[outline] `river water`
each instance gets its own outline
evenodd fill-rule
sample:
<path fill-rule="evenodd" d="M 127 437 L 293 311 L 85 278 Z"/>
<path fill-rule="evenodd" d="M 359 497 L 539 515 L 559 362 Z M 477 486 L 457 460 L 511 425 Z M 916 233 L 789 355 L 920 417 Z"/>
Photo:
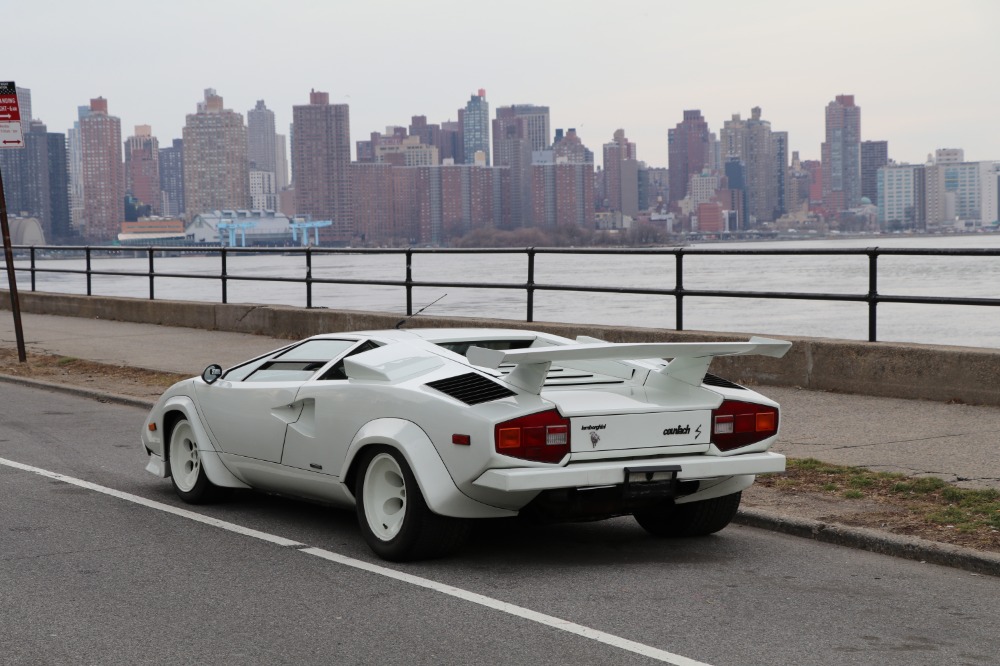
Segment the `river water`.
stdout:
<path fill-rule="evenodd" d="M 684 288 L 862 294 L 868 290 L 868 259 L 864 256 L 685 256 Z M 684 329 L 866 340 L 868 335 L 867 304 L 812 301 L 685 297 Z M 879 294 L 883 294 L 1000 298 L 1000 257 L 883 257 L 879 257 Z M 878 305 L 878 340 L 1000 348 L 1000 307 L 882 304 Z M 535 283 L 667 289 L 674 287 L 675 261 L 674 256 L 576 255 L 537 255 Z M 674 297 L 535 291 L 534 320 L 544 321 L 673 328 L 675 323 Z M 528 259 L 522 254 L 470 255 L 416 254 L 412 263 L 414 281 L 525 283 Z M 526 295 L 523 289 L 415 288 L 414 310 L 444 296 L 427 314 L 525 320 Z M 773 249 L 896 247 L 945 249 L 1000 248 L 1000 235 L 980 234 L 942 237 L 885 236 L 857 239 L 708 244 L 693 247 Z M 405 290 L 401 287 L 367 287 L 348 285 L 313 285 L 313 307 L 406 313 Z M 313 277 L 404 280 L 404 255 L 314 255 Z M 305 306 L 305 284 L 229 281 L 228 302 Z M 269 254 L 228 257 L 229 276 L 305 277 L 304 257 Z M 220 280 L 156 278 L 155 298 L 217 302 L 221 300 Z M 148 298 L 149 282 L 146 277 L 93 276 L 93 295 Z M 155 271 L 219 276 L 220 264 L 218 257 L 156 257 Z M 85 276 L 38 273 L 36 281 L 38 291 L 86 294 Z M 92 269 L 145 272 L 149 266 L 146 258 L 94 258 Z M 38 268 L 83 269 L 83 259 L 37 260 Z M 28 273 L 18 271 L 18 285 L 23 292 L 31 288 Z M 16 267 L 27 267 L 27 261 L 16 260 Z"/>

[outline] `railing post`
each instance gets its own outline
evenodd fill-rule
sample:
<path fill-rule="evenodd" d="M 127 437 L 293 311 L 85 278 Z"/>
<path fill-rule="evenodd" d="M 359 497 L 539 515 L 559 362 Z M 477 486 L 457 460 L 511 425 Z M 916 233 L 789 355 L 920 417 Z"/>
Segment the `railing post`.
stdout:
<path fill-rule="evenodd" d="M 533 247 L 526 248 L 528 259 L 528 265 L 526 289 L 527 295 L 527 322 L 533 322 L 533 311 L 534 281 L 535 257 L 536 253 Z"/>
<path fill-rule="evenodd" d="M 85 262 L 86 274 L 87 296 L 91 296 L 92 294 L 91 258 L 91 249 L 89 245 L 85 247 Z"/>
<path fill-rule="evenodd" d="M 412 306 L 412 248 L 407 248 L 405 255 L 406 262 L 405 271 L 406 293 L 406 315 L 411 316 L 413 311 Z"/>
<path fill-rule="evenodd" d="M 675 289 L 676 293 L 675 300 L 675 328 L 678 332 L 683 330 L 683 293 L 684 289 L 683 274 L 683 248 L 678 248 L 676 252 L 675 273 Z"/>
<path fill-rule="evenodd" d="M 221 276 L 220 274 L 222 293 L 222 303 L 224 304 L 228 303 L 227 296 L 227 249 L 225 245 L 220 245 L 221 269 Z"/>
<path fill-rule="evenodd" d="M 31 288 L 32 292 L 36 291 L 36 260 L 35 247 L 33 244 L 30 248 L 30 266 Z"/>
<path fill-rule="evenodd" d="M 305 250 L 306 256 L 306 276 L 305 280 L 306 284 L 306 305 L 307 309 L 312 309 L 312 260 L 311 245 L 308 245 Z"/>
<path fill-rule="evenodd" d="M 152 246 L 147 247 L 148 257 L 148 267 L 149 289 L 149 300 L 154 300 L 155 296 L 154 291 L 154 250 Z"/>
<path fill-rule="evenodd" d="M 868 339 L 871 343 L 877 341 L 877 308 L 878 300 L 877 277 L 877 264 L 878 248 L 869 248 L 867 252 L 869 259 L 869 290 L 867 296 L 869 314 L 868 321 Z"/>

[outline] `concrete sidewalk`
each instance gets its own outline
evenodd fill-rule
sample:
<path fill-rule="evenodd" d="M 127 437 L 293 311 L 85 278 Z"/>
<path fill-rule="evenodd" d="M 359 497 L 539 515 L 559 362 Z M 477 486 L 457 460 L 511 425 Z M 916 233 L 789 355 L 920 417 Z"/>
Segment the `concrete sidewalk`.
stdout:
<path fill-rule="evenodd" d="M 760 390 L 782 404 L 782 435 L 774 450 L 794 457 L 813 457 L 831 463 L 863 466 L 878 470 L 937 476 L 965 487 L 1000 488 L 1000 457 L 997 452 L 1000 434 L 1000 408 L 831 393 L 765 386 Z M 27 350 L 112 364 L 195 375 L 211 362 L 229 366 L 288 343 L 288 340 L 237 333 L 50 315 L 21 314 Z M 13 319 L 7 311 L 0 316 L 0 348 L 16 348 Z"/>

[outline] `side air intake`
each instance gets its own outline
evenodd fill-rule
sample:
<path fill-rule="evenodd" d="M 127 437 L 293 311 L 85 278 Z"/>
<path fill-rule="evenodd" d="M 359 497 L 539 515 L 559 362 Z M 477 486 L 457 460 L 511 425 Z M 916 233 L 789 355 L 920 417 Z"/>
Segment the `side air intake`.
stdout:
<path fill-rule="evenodd" d="M 474 373 L 469 373 L 427 383 L 428 386 L 449 396 L 470 405 L 474 405 L 517 395 L 513 391 L 498 383 L 484 376 Z"/>

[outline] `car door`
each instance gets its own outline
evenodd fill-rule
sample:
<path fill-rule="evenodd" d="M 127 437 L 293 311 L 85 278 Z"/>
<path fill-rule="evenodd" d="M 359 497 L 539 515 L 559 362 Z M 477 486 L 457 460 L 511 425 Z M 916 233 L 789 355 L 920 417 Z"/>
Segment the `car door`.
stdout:
<path fill-rule="evenodd" d="M 229 372 L 220 380 L 210 385 L 198 384 L 198 398 L 208 426 L 224 452 L 275 463 L 281 462 L 287 426 L 299 419 L 303 411 L 303 403 L 295 399 L 301 386 L 334 358 L 340 356 L 344 350 L 358 344 L 358 340 L 332 339 L 312 339 Z"/>
<path fill-rule="evenodd" d="M 302 385 L 296 397 L 296 405 L 302 408 L 301 416 L 287 428 L 285 445 L 281 462 L 285 465 L 321 474 L 338 475 L 351 440 L 357 429 L 357 423 L 361 415 L 355 413 L 349 405 L 357 404 L 350 396 L 357 388 L 348 381 L 343 365 L 343 358 L 377 348 L 377 343 L 366 341 L 350 350 L 322 373 Z"/>

